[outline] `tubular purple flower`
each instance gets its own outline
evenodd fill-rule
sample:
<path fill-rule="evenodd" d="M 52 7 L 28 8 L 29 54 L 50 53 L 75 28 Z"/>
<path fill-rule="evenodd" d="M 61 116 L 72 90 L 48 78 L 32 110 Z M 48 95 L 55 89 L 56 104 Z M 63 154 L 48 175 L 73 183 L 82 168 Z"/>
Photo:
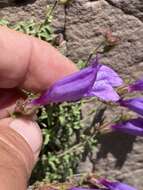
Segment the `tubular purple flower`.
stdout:
<path fill-rule="evenodd" d="M 101 189 L 90 188 L 78 187 L 73 187 L 67 190 L 99 190 Z"/>
<path fill-rule="evenodd" d="M 128 99 L 122 100 L 120 100 L 119 103 L 120 105 L 126 107 L 131 110 L 141 115 L 143 115 L 143 97 L 137 97 L 135 98 Z"/>
<path fill-rule="evenodd" d="M 106 187 L 110 190 L 138 190 L 136 189 L 135 188 L 128 185 L 124 183 L 118 182 L 112 182 L 105 179 L 101 179 L 103 180 L 100 180 L 100 183 Z"/>
<path fill-rule="evenodd" d="M 121 123 L 116 124 L 111 126 L 111 129 L 114 131 L 118 131 L 129 134 L 136 136 L 143 136 L 143 118 L 139 118 L 141 117 L 135 119 L 131 119 L 127 121 L 125 121 Z"/>
<path fill-rule="evenodd" d="M 98 65 L 98 61 L 96 58 L 96 62 L 90 66 L 66 77 L 58 81 L 45 92 L 41 95 L 41 97 L 32 101 L 33 104 L 39 104 L 44 105 L 50 103 L 57 103 L 67 101 L 75 101 L 80 100 L 83 96 L 89 92 L 93 85 L 96 79 L 97 73 L 100 67 L 99 63 Z"/>
<path fill-rule="evenodd" d="M 96 58 L 89 67 L 83 69 L 58 81 L 38 98 L 32 101 L 31 103 L 35 105 L 45 105 L 51 103 L 57 103 L 67 101 L 77 101 L 81 99 L 86 97 L 87 98 L 92 96 L 96 96 L 106 101 L 118 101 L 119 97 L 112 87 L 112 85 L 115 86 L 120 83 L 118 76 L 117 79 L 117 84 L 113 79 L 113 75 L 111 78 L 107 76 L 109 73 L 106 74 L 107 69 L 108 71 L 111 69 L 108 69 L 102 65 L 98 63 L 98 59 Z M 112 72 L 115 77 L 116 73 Z M 98 76 L 98 82 L 97 79 L 97 74 Z M 99 69 L 102 68 L 101 70 Z"/>
<path fill-rule="evenodd" d="M 136 81 L 132 84 L 131 83 L 128 87 L 128 91 L 130 92 L 137 91 L 142 91 L 143 89 L 143 76 L 142 78 Z"/>

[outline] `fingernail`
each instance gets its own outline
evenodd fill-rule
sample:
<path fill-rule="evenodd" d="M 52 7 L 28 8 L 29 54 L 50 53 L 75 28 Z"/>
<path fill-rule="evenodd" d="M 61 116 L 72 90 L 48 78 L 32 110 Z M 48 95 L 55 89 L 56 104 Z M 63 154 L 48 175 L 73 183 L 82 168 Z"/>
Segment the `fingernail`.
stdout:
<path fill-rule="evenodd" d="M 31 148 L 34 154 L 35 158 L 36 160 L 40 152 L 42 143 L 42 136 L 41 131 L 37 123 L 30 120 L 24 119 L 17 119 L 13 120 L 10 124 L 10 127 L 16 131 L 24 138 Z"/>

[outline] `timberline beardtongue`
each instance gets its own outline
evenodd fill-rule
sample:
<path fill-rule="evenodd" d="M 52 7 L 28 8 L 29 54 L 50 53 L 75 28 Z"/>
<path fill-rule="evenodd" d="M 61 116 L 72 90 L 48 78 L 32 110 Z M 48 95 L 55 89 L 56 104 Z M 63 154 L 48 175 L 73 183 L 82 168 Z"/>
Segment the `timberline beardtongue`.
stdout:
<path fill-rule="evenodd" d="M 122 106 L 127 108 L 143 116 L 143 97 L 134 97 L 136 98 L 124 99 L 119 100 L 119 104 Z"/>
<path fill-rule="evenodd" d="M 85 68 L 58 81 L 41 95 L 39 98 L 32 100 L 31 104 L 38 105 L 45 105 L 51 103 L 60 103 L 65 101 L 69 102 L 73 101 L 77 101 L 83 98 L 87 98 L 95 96 L 105 101 L 118 101 L 120 98 L 118 94 L 116 92 L 113 87 L 116 87 L 122 85 L 123 81 L 122 80 L 115 71 L 108 67 L 100 64 L 97 57 L 92 61 L 91 65 Z"/>
<path fill-rule="evenodd" d="M 67 190 L 138 190 L 136 189 L 135 188 L 128 185 L 124 183 L 122 183 L 118 181 L 110 181 L 106 179 L 101 179 L 99 180 L 98 181 L 98 185 L 99 185 L 104 187 L 98 188 L 93 188 L 77 187 L 73 187 Z"/>
<path fill-rule="evenodd" d="M 111 128 L 113 131 L 117 131 L 125 133 L 136 136 L 143 136 L 143 118 L 139 117 L 135 119 L 131 119 L 117 124 L 111 126 Z"/>
<path fill-rule="evenodd" d="M 138 190 L 136 189 L 135 188 L 128 185 L 124 183 L 118 182 L 119 181 L 113 182 L 105 179 L 101 179 L 100 182 L 101 184 L 105 186 L 108 190 Z"/>
<path fill-rule="evenodd" d="M 132 84 L 131 83 L 128 87 L 128 91 L 130 92 L 137 91 L 143 91 L 143 76 L 142 78 L 136 81 Z"/>

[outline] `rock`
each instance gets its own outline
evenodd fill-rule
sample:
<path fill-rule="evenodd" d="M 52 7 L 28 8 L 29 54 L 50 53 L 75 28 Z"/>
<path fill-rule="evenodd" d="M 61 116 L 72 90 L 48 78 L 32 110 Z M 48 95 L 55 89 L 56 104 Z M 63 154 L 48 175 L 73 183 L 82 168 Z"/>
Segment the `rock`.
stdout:
<path fill-rule="evenodd" d="M 135 17 L 136 16 L 124 14 L 122 10 L 111 5 L 106 1 L 102 0 L 96 1 L 86 2 L 78 0 L 67 8 L 66 25 L 67 47 L 68 51 L 68 55 L 71 59 L 75 61 L 80 58 L 86 60 L 91 51 L 101 43 L 102 39 L 102 33 L 111 29 L 113 33 L 119 36 L 121 40 L 118 46 L 112 51 L 106 55 L 102 58 L 102 62 L 110 65 L 121 74 L 125 79 L 128 75 L 132 75 L 133 79 L 139 70 L 138 77 L 142 74 L 139 66 L 143 59 L 143 25 L 142 21 Z"/>
<path fill-rule="evenodd" d="M 110 5 L 116 7 L 120 9 L 125 13 L 123 14 L 132 15 L 138 18 L 142 21 L 143 21 L 143 2 L 142 0 L 138 0 L 134 1 L 135 0 L 125 0 L 127 1 L 123 0 L 125 1 L 120 0 L 116 1 L 118 0 L 106 0 Z"/>

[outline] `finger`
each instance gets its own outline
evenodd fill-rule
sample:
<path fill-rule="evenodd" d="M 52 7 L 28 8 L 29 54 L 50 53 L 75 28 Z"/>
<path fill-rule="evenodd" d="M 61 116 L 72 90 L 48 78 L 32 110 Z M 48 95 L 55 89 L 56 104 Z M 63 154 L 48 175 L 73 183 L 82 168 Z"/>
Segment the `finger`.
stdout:
<path fill-rule="evenodd" d="M 25 117 L 18 119 L 7 118 L 3 119 L 0 120 L 0 131 L 2 127 L 9 128 L 9 127 L 13 129 L 15 131 L 22 137 L 23 137 L 26 142 L 27 142 L 31 149 L 33 153 L 35 159 L 35 163 L 37 160 L 41 149 L 42 141 L 42 136 L 41 131 L 37 123 L 32 121 L 27 118 L 23 118 Z"/>
<path fill-rule="evenodd" d="M 26 189 L 27 183 L 27 181 L 31 174 L 33 168 L 38 158 L 39 153 L 41 148 L 42 140 L 41 132 L 37 124 L 36 123 L 26 119 L 22 118 L 23 119 L 17 119 L 8 118 L 0 120 L 0 153 L 1 151 L 0 161 L 1 165 L 0 170 L 0 189 L 12 189 L 10 190 L 19 189 Z"/>
<path fill-rule="evenodd" d="M 15 88 L 13 89 L 0 89 L 0 110 L 1 110 L 13 104 L 13 102 L 15 102 L 19 97 L 20 99 L 20 97 L 24 99 L 25 97 L 26 99 L 26 95 L 19 90 L 20 89 Z"/>
<path fill-rule="evenodd" d="M 9 114 L 13 112 L 15 107 L 15 103 L 19 98 L 22 99 L 20 98 L 25 99 L 26 97 L 26 96 L 23 92 L 18 89 L 0 89 L 0 119 L 5 117 L 9 117 L 7 116 L 11 115 Z"/>
<path fill-rule="evenodd" d="M 28 90 L 39 91 L 45 90 L 47 88 L 57 80 L 68 74 L 75 72 L 77 69 L 75 65 L 70 61 L 62 55 L 53 47 L 49 44 L 40 40 L 9 29 L 5 27 L 0 27 L 0 50 L 1 54 L 0 59 L 0 88 L 13 88 L 17 86 L 24 88 Z"/>
<path fill-rule="evenodd" d="M 8 105 L 6 108 L 0 109 L 0 119 L 5 118 L 11 116 L 12 116 L 13 112 L 14 114 L 16 104 L 15 103 L 14 101 L 13 104 Z"/>

